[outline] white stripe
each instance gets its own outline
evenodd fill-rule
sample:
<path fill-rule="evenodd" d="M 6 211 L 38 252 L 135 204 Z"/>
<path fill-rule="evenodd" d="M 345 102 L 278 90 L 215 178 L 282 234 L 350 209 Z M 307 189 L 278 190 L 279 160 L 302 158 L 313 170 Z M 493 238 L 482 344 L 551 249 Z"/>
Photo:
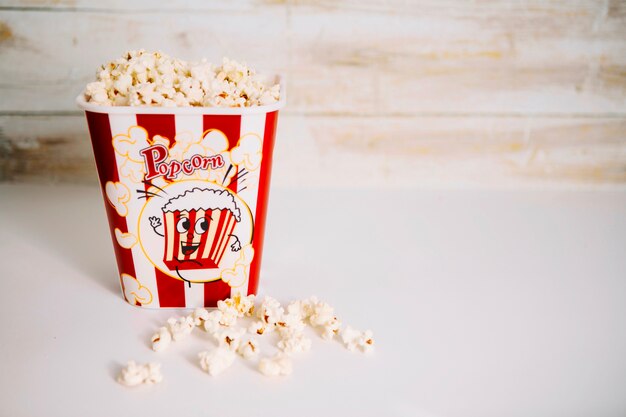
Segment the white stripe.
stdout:
<path fill-rule="evenodd" d="M 243 199 L 249 207 L 254 218 L 256 214 L 258 192 L 258 188 L 260 173 L 260 166 L 257 170 L 250 172 L 240 180 L 237 185 L 238 189 L 244 188 L 244 191 L 238 191 L 239 197 Z M 255 114 L 251 115 L 244 115 L 241 117 L 240 136 L 241 137 L 247 134 L 254 134 L 261 138 L 260 150 L 262 153 L 263 145 L 263 141 L 265 130 L 266 114 Z M 249 276 L 246 276 L 246 280 L 242 286 L 235 288 L 231 288 L 231 297 L 238 293 L 243 295 L 247 295 L 247 291 Z M 249 274 L 250 269 L 249 266 L 246 268 Z M 243 246 L 248 242 L 242 242 Z M 264 163 L 261 160 L 261 165 Z"/>
<path fill-rule="evenodd" d="M 140 244 L 132 246 L 132 256 L 135 269 L 135 278 L 139 281 L 141 285 L 146 287 L 152 292 L 153 300 L 149 307 L 158 307 L 160 306 L 154 266 L 146 257 L 141 248 Z M 124 183 L 131 191 L 131 199 L 128 204 L 128 214 L 126 220 L 128 231 L 138 237 L 137 224 L 138 226 L 138 217 L 145 201 L 136 199 L 136 188 L 143 188 L 143 184 L 134 182 L 127 178 L 122 176 L 120 169 L 126 158 L 116 153 L 116 161 L 120 182 Z M 112 137 L 121 134 L 127 135 L 130 127 L 137 125 L 136 115 L 114 114 L 109 114 L 109 120 Z"/>
<path fill-rule="evenodd" d="M 193 139 L 196 140 L 202 137 L 203 129 L 203 119 L 202 115 L 176 115 L 175 120 L 176 134 L 183 133 L 189 133 Z M 185 282 L 185 304 L 187 308 L 204 307 L 204 284 L 191 284 L 191 287 Z"/>

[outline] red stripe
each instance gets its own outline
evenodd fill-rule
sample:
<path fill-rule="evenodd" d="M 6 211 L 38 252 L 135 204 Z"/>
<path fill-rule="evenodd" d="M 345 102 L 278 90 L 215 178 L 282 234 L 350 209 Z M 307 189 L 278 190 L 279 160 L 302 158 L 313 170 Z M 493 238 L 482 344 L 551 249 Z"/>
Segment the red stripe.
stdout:
<path fill-rule="evenodd" d="M 185 235 L 186 238 L 185 241 L 186 244 L 193 244 L 194 225 L 196 214 L 196 210 L 192 210 L 187 214 L 189 215 L 188 219 L 189 219 L 190 228 L 189 229 Z M 184 259 L 189 261 L 191 254 L 184 254 Z M 192 236 L 191 240 L 189 239 L 189 235 L 190 231 Z"/>
<path fill-rule="evenodd" d="M 211 224 L 211 220 L 212 210 L 206 210 L 205 213 L 205 220 L 206 218 L 208 223 L 208 227 L 207 229 L 201 236 L 201 241 L 200 246 L 198 249 L 198 255 L 197 259 L 202 259 L 204 250 L 205 249 L 208 238 L 209 231 Z"/>
<path fill-rule="evenodd" d="M 228 246 L 228 242 L 234 228 L 236 224 L 236 219 L 235 221 L 234 216 L 231 215 L 229 219 L 229 226 L 227 230 L 226 231 L 226 240 L 222 245 L 221 251 L 218 255 L 215 262 L 218 264 L 223 256 Z"/>
<path fill-rule="evenodd" d="M 203 130 L 205 133 L 210 130 L 215 129 L 220 130 L 227 137 L 229 144 L 229 150 L 235 147 L 239 141 L 241 124 L 241 115 L 203 115 Z M 204 288 L 205 307 L 216 306 L 218 300 L 230 297 L 230 286 L 221 280 L 205 283 Z M 230 184 L 228 188 L 236 193 L 237 187 L 236 180 L 234 183 Z"/>
<path fill-rule="evenodd" d="M 233 217 L 232 213 L 226 209 L 226 217 L 223 224 L 221 232 L 221 237 L 219 242 L 216 247 L 216 251 L 214 255 L 215 262 L 218 263 L 218 260 L 222 251 L 222 247 L 223 247 L 225 243 L 229 238 L 228 233 L 229 235 L 229 229 L 231 221 Z"/>
<path fill-rule="evenodd" d="M 217 228 L 216 231 L 209 254 L 209 259 L 215 260 L 215 255 L 218 247 L 222 237 L 221 233 L 224 227 L 225 217 L 226 219 L 228 210 L 221 210 Z"/>
<path fill-rule="evenodd" d="M 108 115 L 103 113 L 98 113 L 86 112 L 86 116 L 96 162 L 97 169 L 109 224 L 115 255 L 121 282 L 121 274 L 125 273 L 137 278 L 132 257 L 132 253 L 130 249 L 122 248 L 117 242 L 114 231 L 116 227 L 125 233 L 129 232 L 125 218 L 118 215 L 115 209 L 108 201 L 105 190 L 105 185 L 107 181 L 119 182 L 119 176 L 117 168 L 114 149 L 112 143 L 112 135 Z"/>
<path fill-rule="evenodd" d="M 160 307 L 185 307 L 185 297 L 184 282 L 180 280 L 173 278 L 155 268 L 155 272 L 160 302 Z M 155 135 L 167 137 L 170 141 L 170 146 L 174 145 L 176 132 L 175 125 L 175 115 L 160 115 L 148 114 L 141 115 L 137 114 L 137 124 L 145 129 L 148 133 L 149 138 L 152 140 Z M 178 241 L 174 253 L 177 253 L 180 244 Z"/>
<path fill-rule="evenodd" d="M 229 144 L 229 150 L 237 146 L 240 137 L 241 119 L 241 115 L 203 115 L 203 128 L 205 133 L 209 130 L 220 130 L 227 137 Z M 226 187 L 235 192 L 237 191 L 237 181 L 235 179 Z M 237 175 L 237 170 L 235 166 L 231 171 L 232 175 L 233 180 Z"/>
<path fill-rule="evenodd" d="M 179 259 L 180 251 L 180 235 L 177 230 L 177 224 L 180 217 L 180 211 L 176 210 L 174 213 L 174 223 L 173 228 L 174 232 L 174 242 L 172 256 L 172 261 L 177 260 Z"/>
<path fill-rule="evenodd" d="M 264 235 L 271 174 L 273 152 L 278 111 L 267 114 L 266 118 L 263 143 L 262 160 L 260 171 L 258 190 L 257 204 L 255 216 L 255 224 L 253 242 L 252 242 L 255 252 L 253 260 L 250 267 L 250 272 L 248 288 L 248 294 L 256 294 L 258 287 L 258 281 L 263 250 Z"/>

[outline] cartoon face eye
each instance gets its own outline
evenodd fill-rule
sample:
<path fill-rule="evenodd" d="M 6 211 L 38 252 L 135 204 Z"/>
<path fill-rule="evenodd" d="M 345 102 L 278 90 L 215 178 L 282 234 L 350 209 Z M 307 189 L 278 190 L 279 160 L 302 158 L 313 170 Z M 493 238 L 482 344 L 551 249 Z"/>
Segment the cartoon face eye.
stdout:
<path fill-rule="evenodd" d="M 178 233 L 184 233 L 189 230 L 190 226 L 190 222 L 188 218 L 183 218 L 179 219 L 176 225 L 176 229 Z"/>
<path fill-rule="evenodd" d="M 206 218 L 201 218 L 196 221 L 195 228 L 195 233 L 199 235 L 204 233 L 208 230 L 209 224 Z"/>

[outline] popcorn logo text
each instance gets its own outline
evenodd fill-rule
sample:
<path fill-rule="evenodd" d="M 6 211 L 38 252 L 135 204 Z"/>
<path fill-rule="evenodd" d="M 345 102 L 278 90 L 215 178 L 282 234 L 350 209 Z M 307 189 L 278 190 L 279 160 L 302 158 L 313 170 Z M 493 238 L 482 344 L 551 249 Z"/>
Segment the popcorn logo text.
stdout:
<path fill-rule="evenodd" d="M 189 158 L 182 161 L 172 160 L 168 162 L 166 161 L 169 155 L 168 149 L 163 145 L 158 144 L 141 150 L 140 152 L 144 159 L 146 168 L 146 173 L 145 180 L 150 180 L 155 178 L 161 176 L 170 181 L 175 179 L 181 172 L 185 175 L 192 175 L 196 170 L 200 169 L 204 170 L 220 168 L 224 166 L 224 158 L 220 155 L 204 156 L 196 154 Z"/>

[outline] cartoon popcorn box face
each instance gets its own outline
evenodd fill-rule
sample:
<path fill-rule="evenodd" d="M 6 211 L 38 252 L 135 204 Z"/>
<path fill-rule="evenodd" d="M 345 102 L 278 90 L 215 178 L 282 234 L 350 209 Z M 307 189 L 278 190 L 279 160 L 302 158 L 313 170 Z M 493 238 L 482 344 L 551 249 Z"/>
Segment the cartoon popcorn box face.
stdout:
<path fill-rule="evenodd" d="M 162 207 L 163 217 L 163 235 L 159 230 L 160 223 L 154 217 L 150 219 L 156 233 L 165 237 L 164 262 L 167 267 L 172 270 L 211 269 L 219 268 L 220 262 L 229 244 L 233 251 L 237 251 L 241 248 L 239 240 L 233 233 L 237 223 L 241 221 L 241 212 L 235 201 L 233 194 L 227 190 L 193 188 L 176 197 L 172 198 Z"/>

